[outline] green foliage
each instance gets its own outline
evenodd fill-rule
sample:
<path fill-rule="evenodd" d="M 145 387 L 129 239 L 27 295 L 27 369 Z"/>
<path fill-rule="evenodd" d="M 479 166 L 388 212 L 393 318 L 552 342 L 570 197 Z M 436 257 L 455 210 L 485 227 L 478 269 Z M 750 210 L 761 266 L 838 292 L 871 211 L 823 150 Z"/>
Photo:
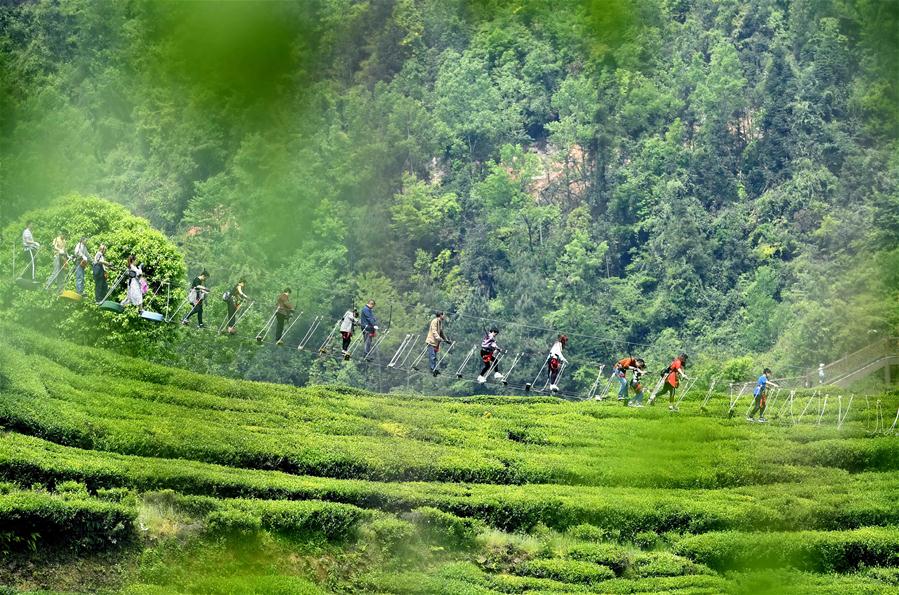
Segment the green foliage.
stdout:
<path fill-rule="evenodd" d="M 895 566 L 899 560 L 899 531 L 890 527 L 867 527 L 849 531 L 829 532 L 762 533 L 758 534 L 729 532 L 713 533 L 687 537 L 676 545 L 676 551 L 718 570 L 746 568 L 767 568 L 788 567 L 819 572 L 844 572 L 864 566 Z"/>
<path fill-rule="evenodd" d="M 76 550 L 90 550 L 124 545 L 133 538 L 135 511 L 130 507 L 98 500 L 90 497 L 82 489 L 72 490 L 72 483 L 62 483 L 58 494 L 27 490 L 14 490 L 0 494 L 0 551 L 8 551 L 45 545 L 62 546 Z"/>
<path fill-rule="evenodd" d="M 451 547 L 460 548 L 473 545 L 478 534 L 485 529 L 485 525 L 476 519 L 460 517 L 433 507 L 421 507 L 413 510 L 412 515 L 413 520 L 424 528 L 435 540 L 444 542 Z"/>
<path fill-rule="evenodd" d="M 538 578 L 547 578 L 569 583 L 584 583 L 591 584 L 615 577 L 615 573 L 610 568 L 593 563 L 573 560 L 551 559 L 553 560 L 532 560 L 519 565 L 516 569 L 516 573 L 523 576 L 530 576 Z"/>

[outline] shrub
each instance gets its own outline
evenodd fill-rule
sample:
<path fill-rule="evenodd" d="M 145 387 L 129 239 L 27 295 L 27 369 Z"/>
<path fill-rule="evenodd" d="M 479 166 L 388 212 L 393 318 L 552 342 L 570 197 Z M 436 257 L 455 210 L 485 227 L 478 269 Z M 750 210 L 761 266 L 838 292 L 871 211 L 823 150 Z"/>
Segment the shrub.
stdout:
<path fill-rule="evenodd" d="M 819 572 L 846 572 L 862 566 L 893 566 L 899 563 L 899 529 L 888 527 L 868 527 L 854 530 L 829 532 L 817 531 L 805 531 L 790 533 L 762 533 L 716 532 L 688 537 L 677 543 L 675 548 L 676 552 L 718 570 L 727 570 L 745 568 L 769 568 L 788 567 Z"/>
<path fill-rule="evenodd" d="M 87 497 L 63 496 L 31 491 L 13 491 L 0 496 L 0 522 L 7 544 L 13 550 L 16 546 L 35 542 L 53 545 L 61 545 L 75 549 L 94 549 L 123 544 L 133 537 L 133 522 L 136 514 L 133 508 L 97 500 Z"/>
<path fill-rule="evenodd" d="M 586 544 L 578 544 L 569 548 L 566 553 L 566 557 L 576 560 L 588 562 L 605 566 L 610 568 L 618 575 L 622 574 L 631 564 L 631 559 L 627 551 L 624 547 L 612 544 L 602 543 L 588 543 Z"/>
<path fill-rule="evenodd" d="M 262 529 L 262 523 L 260 518 L 245 511 L 232 508 L 225 508 L 227 509 L 212 511 L 205 519 L 205 526 L 207 531 L 212 534 L 235 535 L 250 535 L 256 533 Z"/>
<path fill-rule="evenodd" d="M 655 531 L 648 530 L 637 532 L 634 536 L 634 543 L 638 546 L 644 549 L 651 549 L 657 546 L 659 542 L 659 536 Z"/>
<path fill-rule="evenodd" d="M 594 583 L 616 577 L 614 571 L 606 566 L 575 560 L 551 559 L 528 560 L 515 568 L 517 575 L 552 579 L 568 583 Z"/>
<path fill-rule="evenodd" d="M 473 545 L 478 534 L 485 529 L 485 525 L 476 519 L 459 517 L 432 507 L 422 507 L 412 510 L 411 520 L 421 526 L 431 538 L 450 546 L 457 547 L 469 547 Z"/>
<path fill-rule="evenodd" d="M 415 527 L 407 521 L 388 516 L 384 516 L 373 520 L 364 525 L 362 529 L 364 535 L 370 540 L 388 552 L 397 553 L 413 545 L 416 537 Z"/>

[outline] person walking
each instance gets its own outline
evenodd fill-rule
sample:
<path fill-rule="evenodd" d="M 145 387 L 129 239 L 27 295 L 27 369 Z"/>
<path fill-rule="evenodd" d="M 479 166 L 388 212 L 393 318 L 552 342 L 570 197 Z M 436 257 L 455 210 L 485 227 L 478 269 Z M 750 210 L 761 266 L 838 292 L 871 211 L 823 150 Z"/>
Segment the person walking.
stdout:
<path fill-rule="evenodd" d="M 748 421 L 752 422 L 756 421 L 753 417 L 757 411 L 759 414 L 758 421 L 763 423 L 767 421 L 764 415 L 766 404 L 768 387 L 771 386 L 778 388 L 780 386 L 770 380 L 771 372 L 770 368 L 765 368 L 762 375 L 759 378 L 753 393 L 754 397 L 754 404 L 747 417 Z"/>
<path fill-rule="evenodd" d="M 663 373 L 664 380 L 660 394 L 669 394 L 669 405 L 668 409 L 671 411 L 679 411 L 675 402 L 675 393 L 681 379 L 689 379 L 684 372 L 688 356 L 682 353 L 676 358 L 672 362 Z"/>
<path fill-rule="evenodd" d="M 86 242 L 86 237 L 82 236 L 76 246 L 74 251 L 75 267 L 76 293 L 83 296 L 85 281 L 85 270 L 92 260 L 89 254 Z"/>
<path fill-rule="evenodd" d="M 548 358 L 547 365 L 550 388 L 551 392 L 557 392 L 559 389 L 557 383 L 562 366 L 568 363 L 567 359 L 563 356 L 562 349 L 567 345 L 568 339 L 567 335 L 559 334 L 552 347 Z"/>
<path fill-rule="evenodd" d="M 443 342 L 451 343 L 445 333 L 443 325 L 445 318 L 445 313 L 441 311 L 437 311 L 430 323 L 426 341 L 430 368 L 431 372 L 434 377 L 438 376 L 440 373 L 438 366 L 438 355 L 442 341 Z"/>
<path fill-rule="evenodd" d="M 644 360 L 640 358 L 636 358 L 636 366 L 633 370 L 630 386 L 634 393 L 634 398 L 627 402 L 627 406 L 636 407 L 643 407 L 644 387 L 642 383 L 642 378 L 646 371 L 646 366 Z"/>
<path fill-rule="evenodd" d="M 379 329 L 377 321 L 373 311 L 376 305 L 374 300 L 370 299 L 362 309 L 360 325 L 362 329 L 364 341 L 364 357 L 367 358 L 371 350 L 372 341 Z"/>
<path fill-rule="evenodd" d="M 228 314 L 226 333 L 232 335 L 236 333 L 236 318 L 237 312 L 245 301 L 249 301 L 249 297 L 243 292 L 246 285 L 246 281 L 242 278 L 226 295 L 225 301 L 227 306 Z"/>
<path fill-rule="evenodd" d="M 501 350 L 497 343 L 496 338 L 499 332 L 498 328 L 492 327 L 485 335 L 481 343 L 480 353 L 483 364 L 484 364 L 476 381 L 482 384 L 487 381 L 487 376 L 492 368 L 494 371 L 494 378 L 500 380 L 502 376 L 495 358 Z"/>
<path fill-rule="evenodd" d="M 35 281 L 35 264 L 36 260 L 35 255 L 40 248 L 40 244 L 34 240 L 31 229 L 32 223 L 30 220 L 26 222 L 26 226 L 23 232 L 22 236 L 23 250 L 29 254 L 31 271 L 31 279 L 34 284 Z"/>
<path fill-rule="evenodd" d="M 825 364 L 823 363 L 819 363 L 818 372 L 818 380 L 820 385 L 823 385 L 825 381 L 825 375 L 826 377 L 825 368 Z"/>
<path fill-rule="evenodd" d="M 629 356 L 618 361 L 613 367 L 613 375 L 619 383 L 619 389 L 617 399 L 620 401 L 628 399 L 628 389 L 629 385 L 627 379 L 627 372 L 645 369 L 645 363 L 642 359 Z"/>
<path fill-rule="evenodd" d="M 190 290 L 188 296 L 188 301 L 192 304 L 192 308 L 185 317 L 181 321 L 183 325 L 188 325 L 191 317 L 195 314 L 197 314 L 198 328 L 204 328 L 203 317 L 203 310 L 205 299 L 209 291 L 205 284 L 209 276 L 208 272 L 204 269 L 192 280 Z"/>
<path fill-rule="evenodd" d="M 359 316 L 357 308 L 351 308 L 346 311 L 341 320 L 340 327 L 340 332 L 342 340 L 342 354 L 346 360 L 349 358 L 349 346 L 353 335 L 354 327 L 359 324 L 358 316 Z"/>
<path fill-rule="evenodd" d="M 284 289 L 278 297 L 277 302 L 275 315 L 276 319 L 276 345 L 283 345 L 283 334 L 285 324 L 294 311 L 294 305 L 290 303 L 291 290 L 289 287 Z"/>
<path fill-rule="evenodd" d="M 95 302 L 99 304 L 104 300 L 108 292 L 108 272 L 106 267 L 110 265 L 105 259 L 105 255 L 107 248 L 104 244 L 101 244 L 92 261 L 92 273 L 94 284 Z"/>

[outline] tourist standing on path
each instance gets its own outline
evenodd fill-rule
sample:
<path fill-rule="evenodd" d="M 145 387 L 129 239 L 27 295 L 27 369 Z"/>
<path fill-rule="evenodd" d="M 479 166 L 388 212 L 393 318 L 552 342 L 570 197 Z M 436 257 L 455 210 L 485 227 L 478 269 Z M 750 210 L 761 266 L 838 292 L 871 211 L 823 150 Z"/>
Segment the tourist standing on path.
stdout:
<path fill-rule="evenodd" d="M 373 311 L 376 304 L 374 300 L 369 300 L 362 310 L 360 325 L 362 329 L 364 341 L 364 357 L 368 357 L 371 350 L 372 341 L 379 329 L 377 321 Z"/>
<path fill-rule="evenodd" d="M 283 333 L 285 324 L 294 311 L 294 306 L 290 302 L 291 288 L 285 288 L 278 297 L 275 316 L 276 316 L 276 345 L 283 345 Z"/>
<path fill-rule="evenodd" d="M 35 254 L 40 247 L 40 244 L 34 240 L 31 228 L 32 222 L 27 220 L 26 225 L 22 235 L 23 250 L 29 253 L 31 270 L 31 279 L 33 283 L 35 280 Z"/>
<path fill-rule="evenodd" d="M 85 269 L 91 262 L 91 260 L 86 243 L 86 237 L 82 236 L 74 251 L 75 267 L 76 291 L 79 295 L 83 295 L 85 282 Z"/>
<path fill-rule="evenodd" d="M 108 292 L 108 273 L 107 268 L 109 264 L 105 259 L 105 254 L 107 247 L 101 243 L 93 259 L 92 266 L 92 274 L 94 282 L 94 286 L 95 300 L 98 304 L 102 302 Z"/>
<path fill-rule="evenodd" d="M 359 324 L 358 317 L 358 312 L 356 308 L 353 308 L 346 311 L 341 320 L 340 327 L 340 332 L 342 340 L 342 354 L 346 359 L 349 355 L 349 346 L 353 335 L 354 327 Z"/>

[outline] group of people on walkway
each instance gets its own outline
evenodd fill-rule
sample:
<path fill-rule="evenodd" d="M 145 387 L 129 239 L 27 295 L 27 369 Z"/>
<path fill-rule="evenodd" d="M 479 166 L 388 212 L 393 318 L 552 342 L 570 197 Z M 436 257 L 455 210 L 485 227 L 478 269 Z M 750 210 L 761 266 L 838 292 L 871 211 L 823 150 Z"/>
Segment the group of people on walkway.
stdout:
<path fill-rule="evenodd" d="M 45 284 L 45 289 L 55 288 L 61 294 L 72 271 L 66 272 L 69 267 L 74 267 L 75 291 L 80 297 L 84 292 L 87 267 L 91 268 L 94 285 L 94 299 L 99 304 L 108 299 L 111 292 L 108 283 L 111 266 L 105 257 L 108 248 L 101 243 L 92 257 L 89 251 L 86 237 L 80 237 L 72 253 L 68 253 L 66 233 L 59 232 L 52 242 L 53 256 L 53 272 Z M 368 300 L 360 312 L 354 307 L 347 310 L 337 324 L 341 338 L 341 353 L 346 360 L 350 358 L 350 346 L 356 327 L 362 329 L 363 358 L 369 359 L 379 329 L 374 300 Z M 645 388 L 643 381 L 647 368 L 644 359 L 629 355 L 614 363 L 610 382 L 616 379 L 619 385 L 617 398 L 632 407 L 643 407 Z M 499 329 L 495 325 L 486 331 L 479 345 L 481 365 L 477 378 L 479 384 L 485 384 L 491 376 L 497 380 L 506 380 L 500 368 L 501 354 L 506 353 L 498 344 Z M 676 393 L 682 380 L 690 380 L 685 372 L 688 356 L 683 353 L 674 358 L 661 375 L 658 383 L 650 398 L 651 403 L 657 395 L 668 395 L 668 410 L 677 411 Z M 446 313 L 438 310 L 429 323 L 425 341 L 430 371 L 436 378 L 440 373 L 440 351 L 444 344 L 453 345 L 445 330 Z M 133 305 L 140 309 L 149 287 L 142 267 L 133 254 L 128 256 L 121 274 L 127 281 L 125 298 L 120 302 L 122 306 Z M 209 273 L 204 269 L 192 280 L 187 298 L 190 308 L 180 322 L 187 326 L 196 315 L 199 328 L 204 328 L 204 306 L 210 292 L 207 286 Z M 241 311 L 254 301 L 246 294 L 246 281 L 241 279 L 221 296 L 227 307 L 227 318 L 222 327 L 228 335 L 235 334 Z M 567 335 L 559 334 L 551 347 L 544 363 L 547 371 L 547 384 L 551 392 L 559 392 L 558 379 L 568 361 L 563 353 L 568 343 Z M 278 294 L 270 324 L 274 324 L 276 344 L 282 345 L 286 325 L 295 312 L 295 306 L 290 302 L 292 290 L 288 286 Z M 755 401 L 746 419 L 765 423 L 764 415 L 768 388 L 779 386 L 770 380 L 771 370 L 766 367 L 758 380 L 753 394 Z M 41 246 L 33 237 L 32 221 L 28 221 L 22 235 L 23 250 L 28 254 L 28 262 L 20 277 L 30 268 L 31 283 L 36 284 L 36 259 Z M 824 364 L 819 367 L 819 381 L 823 381 Z"/>
<path fill-rule="evenodd" d="M 98 304 L 108 298 L 109 288 L 108 282 L 111 265 L 106 259 L 107 246 L 103 244 L 99 245 L 96 252 L 91 256 L 85 236 L 80 237 L 71 254 L 68 250 L 66 233 L 60 231 L 52 241 L 53 271 L 43 287 L 48 290 L 54 287 L 57 293 L 62 293 L 70 276 L 75 275 L 75 293 L 79 296 L 83 296 L 85 288 L 86 272 L 90 267 L 94 283 L 94 299 Z M 125 274 L 129 279 L 127 295 L 122 305 L 134 304 L 139 307 L 146 289 L 146 280 L 134 256 L 130 255 L 125 265 Z M 42 245 L 33 238 L 32 222 L 28 221 L 22 235 L 23 250 L 27 255 L 28 261 L 20 276 L 22 280 L 26 271 L 30 270 L 30 281 L 37 286 L 36 273 L 37 255 Z"/>

